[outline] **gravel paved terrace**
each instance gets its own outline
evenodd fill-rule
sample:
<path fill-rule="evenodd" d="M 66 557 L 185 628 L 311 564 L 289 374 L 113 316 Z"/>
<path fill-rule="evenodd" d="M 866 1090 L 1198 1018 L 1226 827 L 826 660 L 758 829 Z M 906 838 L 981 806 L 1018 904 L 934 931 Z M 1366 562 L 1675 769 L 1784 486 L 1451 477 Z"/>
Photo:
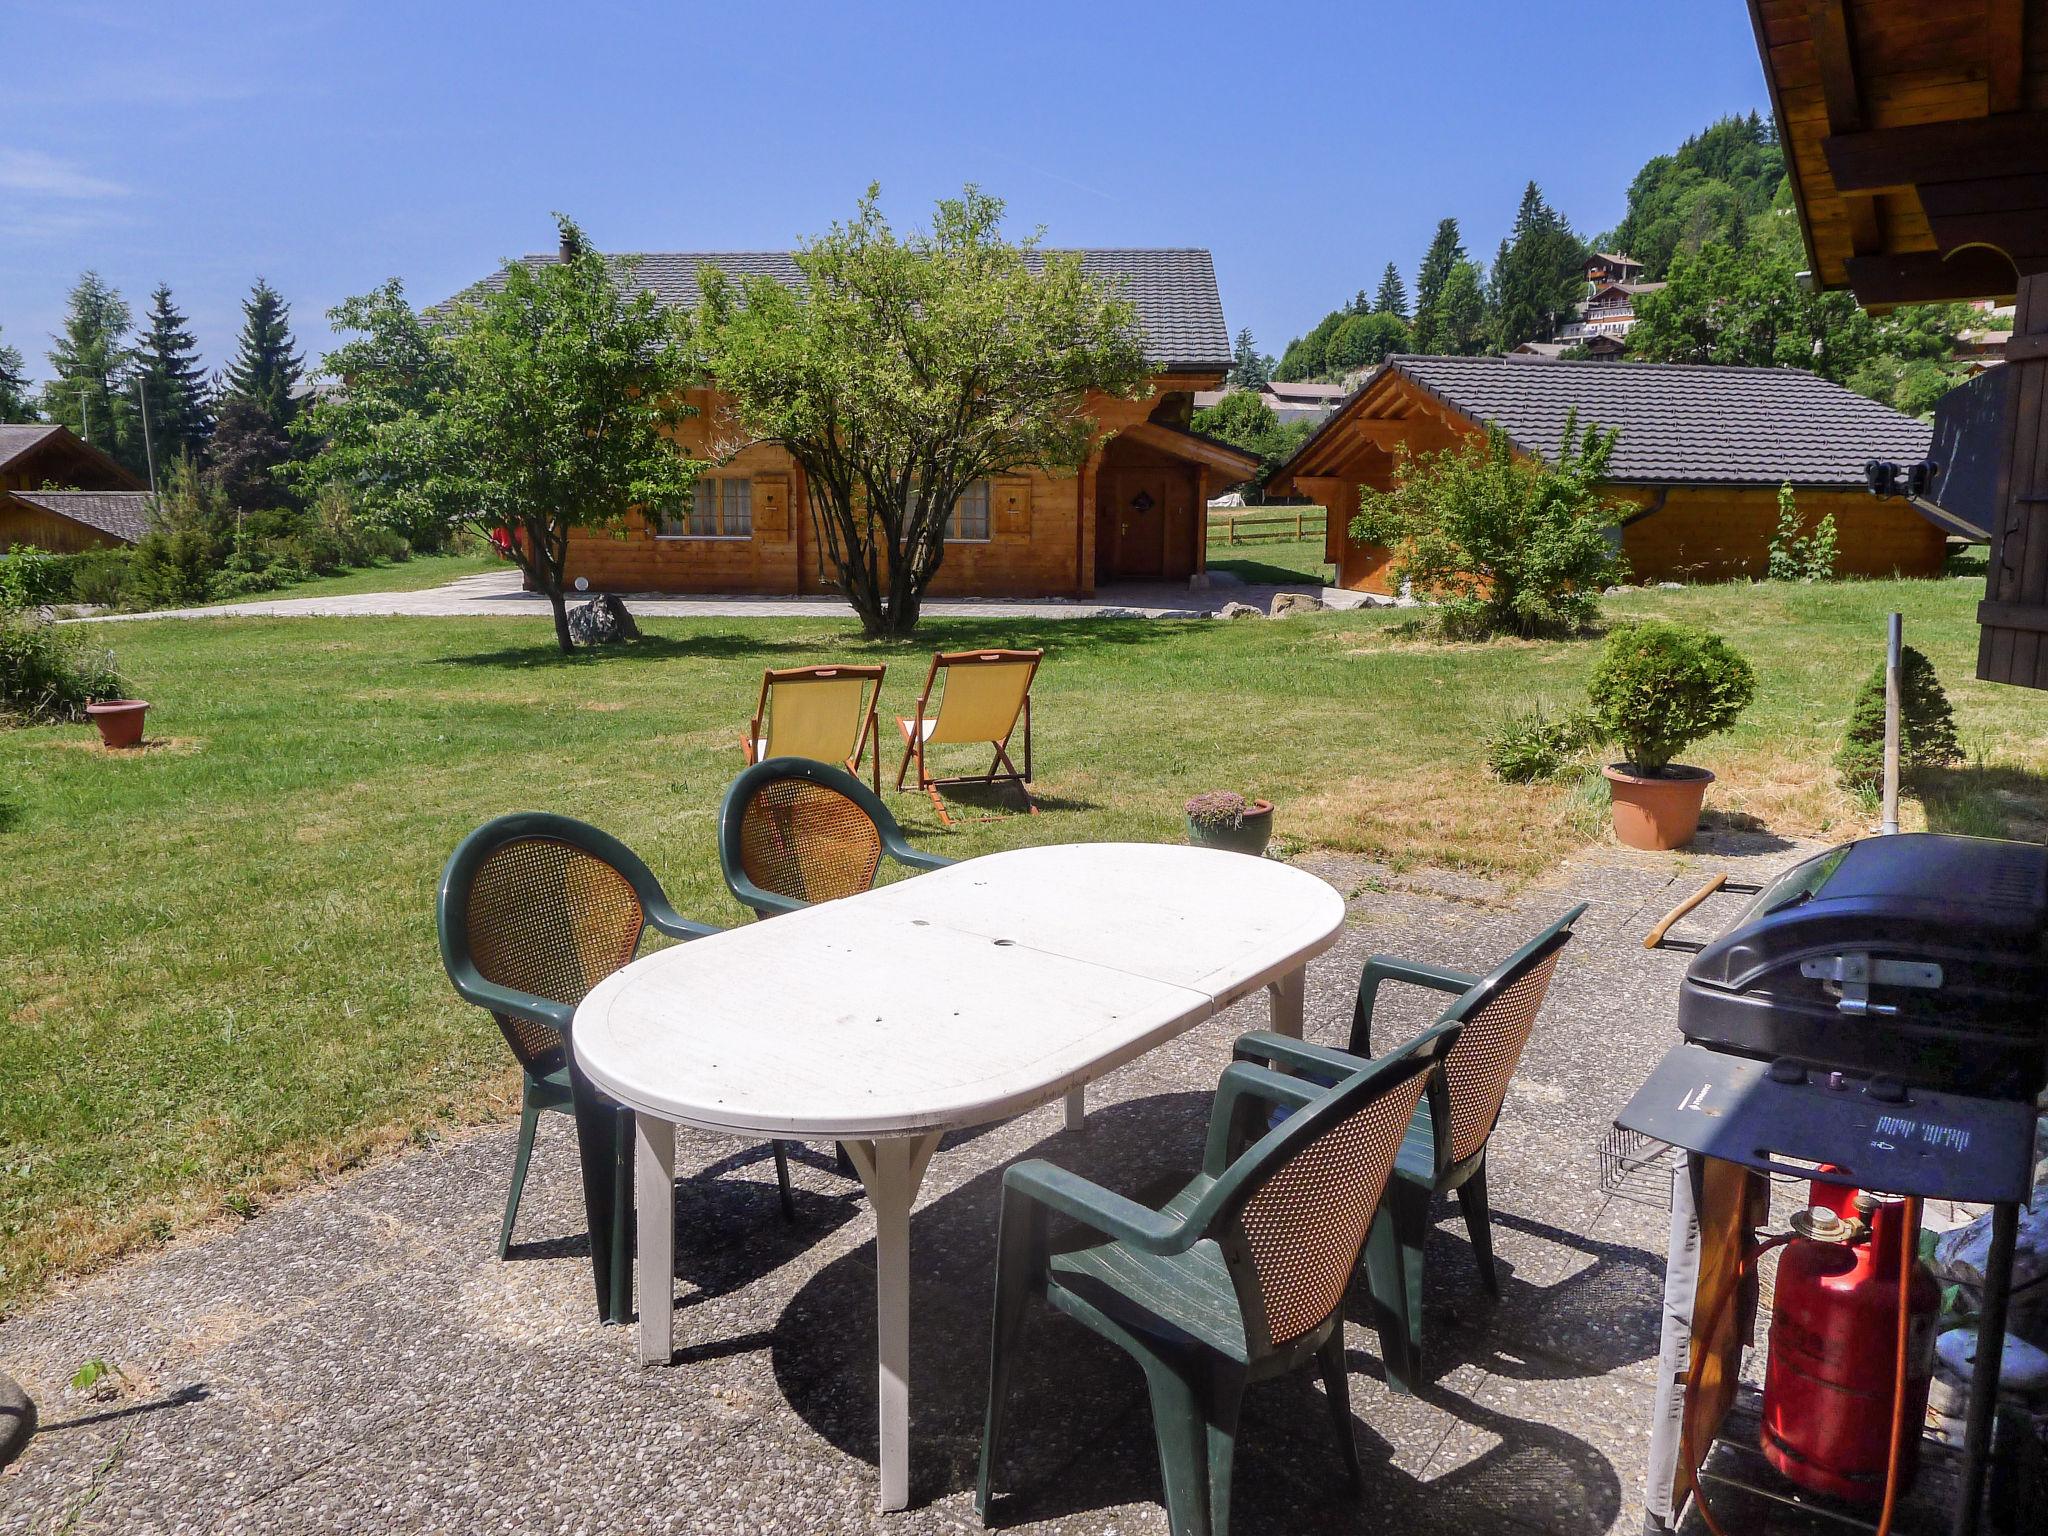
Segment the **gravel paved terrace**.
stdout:
<path fill-rule="evenodd" d="M 233 603 L 125 614 L 98 614 L 76 622 L 108 622 L 168 618 L 355 616 L 498 617 L 509 615 L 549 616 L 550 609 L 542 595 L 522 590 L 519 572 L 507 569 L 463 578 L 436 589 Z M 1294 592 L 1315 596 L 1334 607 L 1357 607 L 1370 600 L 1363 594 L 1308 583 L 1292 585 L 1247 585 L 1219 578 L 1210 587 L 1193 591 L 1183 584 L 1118 585 L 1100 589 L 1094 601 L 1061 599 L 1015 600 L 936 598 L 925 601 L 922 612 L 931 617 L 1120 618 L 1190 618 L 1207 616 L 1228 602 L 1245 602 L 1266 610 L 1277 593 Z M 622 593 L 636 615 L 646 617 L 779 618 L 837 614 L 852 619 L 852 607 L 833 597 L 678 596 L 658 593 Z"/>
<path fill-rule="evenodd" d="M 567 1119 L 547 1116 L 511 1261 L 493 1255 L 513 1137 L 509 1125 L 427 1148 L 105 1275 L 0 1327 L 0 1359 L 42 1402 L 44 1428 L 0 1487 L 0 1532 L 375 1531 L 944 1532 L 977 1529 L 970 1497 L 980 1431 L 999 1170 L 1013 1158 L 1042 1154 L 1127 1192 L 1197 1161 L 1208 1095 L 1236 1033 L 1263 1023 L 1263 1003 L 1248 1003 L 1098 1084 L 1084 1132 L 1063 1132 L 1057 1106 L 951 1142 L 935 1157 L 913 1225 L 913 1510 L 876 1515 L 872 1230 L 862 1198 L 817 1145 L 797 1165 L 799 1221 L 779 1221 L 767 1149 L 679 1132 L 677 1357 L 671 1369 L 638 1370 L 630 1331 L 594 1321 Z M 1461 1224 L 1447 1203 L 1431 1244 L 1428 1368 L 1435 1384 L 1419 1399 L 1389 1394 L 1359 1301 L 1349 1329 L 1356 1427 L 1369 1478 L 1363 1501 L 1348 1497 L 1312 1373 L 1253 1389 L 1241 1434 L 1234 1508 L 1237 1532 L 1637 1532 L 1667 1216 L 1599 1194 L 1594 1149 L 1609 1120 L 1669 1042 L 1681 954 L 1639 947 L 1652 920 L 1712 868 L 1775 869 L 1799 850 L 1725 833 L 1689 858 L 1592 851 L 1510 898 L 1479 880 L 1307 860 L 1352 898 L 1352 925 L 1309 975 L 1308 1035 L 1341 1042 L 1362 957 L 1379 949 L 1480 969 L 1573 900 L 1591 899 L 1493 1141 L 1490 1178 L 1504 1285 L 1498 1302 L 1480 1291 Z M 1089 1333 L 1039 1311 L 1026 1335 L 998 1524 L 1031 1532 L 1164 1532 L 1151 1427 L 1138 1371 Z M 96 1400 L 64 1384 L 95 1357 L 118 1368 L 117 1389 Z M 1395 1014 L 1403 1026 L 1424 1020 L 1412 991 Z M 1769 1523 L 1754 1509 L 1730 1529 L 1756 1532 Z M 1719 1495 L 1724 1524 L 1746 1512 Z"/>

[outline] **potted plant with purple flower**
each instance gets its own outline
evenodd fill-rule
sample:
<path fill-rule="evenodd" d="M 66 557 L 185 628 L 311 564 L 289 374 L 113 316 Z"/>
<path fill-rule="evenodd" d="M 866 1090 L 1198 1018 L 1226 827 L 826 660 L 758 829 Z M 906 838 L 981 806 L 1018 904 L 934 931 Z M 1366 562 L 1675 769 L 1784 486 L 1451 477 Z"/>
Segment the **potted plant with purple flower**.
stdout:
<path fill-rule="evenodd" d="M 1185 803 L 1188 838 L 1194 845 L 1262 855 L 1271 837 L 1273 806 L 1267 799 L 1248 799 L 1234 792 L 1214 791 L 1195 796 Z"/>

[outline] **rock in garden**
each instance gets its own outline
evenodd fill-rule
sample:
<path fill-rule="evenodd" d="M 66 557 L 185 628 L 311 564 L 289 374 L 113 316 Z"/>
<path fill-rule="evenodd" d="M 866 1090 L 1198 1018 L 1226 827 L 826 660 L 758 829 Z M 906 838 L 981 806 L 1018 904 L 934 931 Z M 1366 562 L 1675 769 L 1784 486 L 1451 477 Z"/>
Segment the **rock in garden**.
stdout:
<path fill-rule="evenodd" d="M 570 611 L 567 620 L 572 641 L 581 645 L 593 645 L 615 643 L 641 638 L 636 622 L 622 600 L 616 594 L 603 594 Z"/>
<path fill-rule="evenodd" d="M 1325 605 L 1319 598 L 1308 594 L 1283 592 L 1275 595 L 1271 602 L 1270 617 L 1277 618 L 1298 612 L 1310 612 L 1322 610 Z"/>
<path fill-rule="evenodd" d="M 1224 604 L 1218 611 L 1218 617 L 1233 620 L 1244 618 L 1261 618 L 1265 616 L 1256 606 L 1234 601 Z"/>

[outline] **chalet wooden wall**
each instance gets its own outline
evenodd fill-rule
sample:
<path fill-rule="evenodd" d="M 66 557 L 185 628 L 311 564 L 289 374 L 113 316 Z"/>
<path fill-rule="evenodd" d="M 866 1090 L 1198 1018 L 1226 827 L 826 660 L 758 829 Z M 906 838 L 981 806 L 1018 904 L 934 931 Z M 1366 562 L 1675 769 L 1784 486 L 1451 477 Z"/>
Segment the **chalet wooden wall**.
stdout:
<path fill-rule="evenodd" d="M 57 554 L 76 553 L 91 549 L 123 547 L 123 541 L 92 527 L 16 502 L 0 492 L 0 551 L 19 545 L 28 545 Z"/>
<path fill-rule="evenodd" d="M 714 461 L 713 476 L 745 475 L 752 483 L 753 535 L 749 538 L 664 537 L 645 519 L 635 516 L 620 531 L 579 530 L 572 534 L 566 576 L 586 577 L 597 590 L 783 595 L 826 592 L 830 572 L 821 556 L 802 469 L 779 447 L 759 444 L 735 449 L 738 430 L 715 391 L 698 390 L 688 397 L 698 412 L 677 433 L 685 452 Z M 1079 475 L 1057 476 L 1038 471 L 993 479 L 990 488 L 990 540 L 949 542 L 939 571 L 928 590 L 932 596 L 1092 596 L 1096 580 L 1096 471 L 1104 451 L 1100 449 Z M 1178 407 L 1187 390 L 1176 386 L 1135 402 L 1093 397 L 1087 408 L 1106 436 Z M 1173 547 L 1199 571 L 1200 532 L 1205 527 L 1198 472 L 1189 467 L 1191 491 Z"/>

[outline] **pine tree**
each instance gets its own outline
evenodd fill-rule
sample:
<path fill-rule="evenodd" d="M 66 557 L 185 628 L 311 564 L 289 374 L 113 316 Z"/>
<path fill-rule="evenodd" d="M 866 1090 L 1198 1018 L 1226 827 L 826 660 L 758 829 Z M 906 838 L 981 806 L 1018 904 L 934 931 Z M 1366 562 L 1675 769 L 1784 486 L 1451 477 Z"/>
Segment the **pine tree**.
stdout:
<path fill-rule="evenodd" d="M 133 353 L 127 341 L 133 315 L 122 297 L 94 271 L 86 271 L 70 293 L 62 334 L 55 336 L 48 356 L 55 378 L 44 388 L 44 412 L 134 471 L 143 467 L 143 446 L 131 386 Z"/>
<path fill-rule="evenodd" d="M 1238 332 L 1233 351 L 1233 364 L 1228 377 L 1231 384 L 1239 389 L 1260 390 L 1271 380 L 1273 360 L 1257 351 L 1253 335 L 1248 327 Z"/>
<path fill-rule="evenodd" d="M 151 307 L 136 350 L 138 372 L 149 411 L 148 427 L 159 464 L 167 464 L 181 456 L 200 458 L 213 428 L 204 377 L 187 317 L 174 305 L 168 285 L 161 284 L 153 291 Z"/>
<path fill-rule="evenodd" d="M 26 374 L 23 356 L 18 349 L 0 342 L 0 423 L 33 421 L 36 415 Z"/>
<path fill-rule="evenodd" d="M 248 400 L 259 408 L 281 434 L 297 408 L 291 392 L 303 374 L 303 358 L 294 352 L 287 304 L 260 276 L 243 306 L 244 322 L 236 356 L 226 369 L 224 395 Z"/>
<path fill-rule="evenodd" d="M 1418 353 L 1436 353 L 1455 350 L 1444 343 L 1441 303 L 1453 271 L 1468 260 L 1455 217 L 1441 220 L 1419 270 L 1415 301 L 1415 320 L 1412 344 Z"/>
<path fill-rule="evenodd" d="M 1408 319 L 1407 298 L 1406 289 L 1396 264 L 1390 261 L 1386 265 L 1372 305 L 1373 312 L 1391 315 L 1404 321 Z"/>
<path fill-rule="evenodd" d="M 1562 216 L 1545 201 L 1536 182 L 1527 182 L 1510 239 L 1504 240 L 1493 269 L 1490 296 L 1493 346 L 1506 353 L 1525 341 L 1550 337 L 1570 310 L 1582 288 L 1586 251 Z"/>

